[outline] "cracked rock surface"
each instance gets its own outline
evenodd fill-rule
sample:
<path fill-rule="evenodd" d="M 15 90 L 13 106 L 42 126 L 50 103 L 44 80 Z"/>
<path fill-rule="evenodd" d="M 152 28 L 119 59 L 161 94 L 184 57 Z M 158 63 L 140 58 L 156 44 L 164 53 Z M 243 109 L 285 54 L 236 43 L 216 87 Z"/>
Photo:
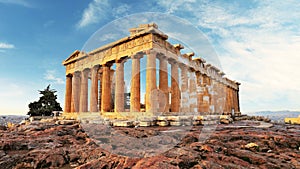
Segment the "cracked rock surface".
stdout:
<path fill-rule="evenodd" d="M 229 125 L 223 124 L 217 125 L 215 129 L 211 134 L 209 138 L 203 141 L 199 141 L 199 135 L 201 133 L 203 126 L 196 126 L 192 127 L 182 135 L 179 130 L 173 129 L 166 132 L 166 127 L 113 128 L 108 135 L 120 134 L 115 139 L 115 145 L 108 144 L 110 138 L 102 137 L 98 139 L 84 129 L 79 123 L 58 125 L 53 123 L 38 123 L 27 125 L 19 125 L 9 129 L 0 129 L 0 169 L 43 168 L 77 168 L 81 169 L 96 168 L 217 168 L 300 168 L 300 125 L 281 125 L 275 124 L 271 127 L 255 127 L 256 122 L 247 122 L 248 127 L 241 127 L 246 124 L 242 121 Z M 142 152 L 138 152 L 145 157 L 124 156 L 121 151 L 134 155 L 135 151 L 147 145 L 152 146 L 154 151 L 149 150 Z M 127 138 L 143 139 L 148 138 L 147 143 L 139 143 L 132 141 L 125 142 Z M 93 126 L 103 132 L 107 132 L 106 126 Z M 160 133 L 167 133 L 160 140 L 154 139 Z M 156 150 L 164 148 L 167 145 L 173 145 L 158 154 Z M 116 147 L 119 147 L 117 153 L 113 153 Z"/>

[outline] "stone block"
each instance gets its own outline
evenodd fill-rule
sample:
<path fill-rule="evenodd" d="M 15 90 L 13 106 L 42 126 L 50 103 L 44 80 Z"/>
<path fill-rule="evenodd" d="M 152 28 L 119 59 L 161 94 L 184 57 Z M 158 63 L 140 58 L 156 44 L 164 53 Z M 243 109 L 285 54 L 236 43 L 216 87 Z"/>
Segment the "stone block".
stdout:
<path fill-rule="evenodd" d="M 140 121 L 139 124 L 139 126 L 144 127 L 146 127 L 151 126 L 151 122 L 149 121 Z"/>
<path fill-rule="evenodd" d="M 114 121 L 113 124 L 114 127 L 132 127 L 133 126 L 133 122 L 131 121 Z"/>
<path fill-rule="evenodd" d="M 172 126 L 181 126 L 183 124 L 179 121 L 171 121 L 170 124 Z"/>
<path fill-rule="evenodd" d="M 157 124 L 158 125 L 162 127 L 170 125 L 169 124 L 169 122 L 167 121 L 158 121 Z"/>

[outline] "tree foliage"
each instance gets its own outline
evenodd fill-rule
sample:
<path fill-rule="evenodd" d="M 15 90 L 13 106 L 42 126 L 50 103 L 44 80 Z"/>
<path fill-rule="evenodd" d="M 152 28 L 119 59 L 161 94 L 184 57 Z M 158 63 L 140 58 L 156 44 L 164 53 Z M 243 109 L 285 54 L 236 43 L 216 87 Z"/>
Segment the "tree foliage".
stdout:
<path fill-rule="evenodd" d="M 62 111 L 62 108 L 61 108 L 59 103 L 56 101 L 57 97 L 58 96 L 54 94 L 58 91 L 51 89 L 50 90 L 50 85 L 48 85 L 47 88 L 42 91 L 39 91 L 39 94 L 43 95 L 38 99 L 40 100 L 32 102 L 27 106 L 29 107 L 29 111 L 27 114 L 31 116 L 51 116 L 53 111 Z"/>

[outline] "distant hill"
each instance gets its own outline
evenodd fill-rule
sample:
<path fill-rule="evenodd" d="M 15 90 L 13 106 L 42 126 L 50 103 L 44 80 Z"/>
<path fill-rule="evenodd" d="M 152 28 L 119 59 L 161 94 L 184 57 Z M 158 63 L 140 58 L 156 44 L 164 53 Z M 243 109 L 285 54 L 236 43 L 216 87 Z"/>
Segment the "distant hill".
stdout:
<path fill-rule="evenodd" d="M 20 123 L 21 121 L 28 117 L 28 116 L 12 115 L 5 115 L 3 116 L 4 115 L 0 116 L 0 125 L 6 125 L 7 122 L 10 122 L 16 124 Z"/>
<path fill-rule="evenodd" d="M 284 118 L 289 117 L 298 117 L 300 115 L 300 111 L 295 111 L 283 110 L 281 111 L 266 111 L 252 112 L 246 113 L 247 115 L 258 116 L 262 116 L 270 118 L 272 121 L 277 122 L 284 122 Z"/>

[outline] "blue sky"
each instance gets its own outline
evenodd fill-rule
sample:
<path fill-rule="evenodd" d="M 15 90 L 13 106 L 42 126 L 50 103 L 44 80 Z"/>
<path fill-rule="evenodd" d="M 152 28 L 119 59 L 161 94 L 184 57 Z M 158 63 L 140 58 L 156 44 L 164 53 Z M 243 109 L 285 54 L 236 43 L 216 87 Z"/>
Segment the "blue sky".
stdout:
<path fill-rule="evenodd" d="M 275 0 L 229 1 L 189 0 L 154 0 L 145 2 L 141 1 L 93 0 L 88 1 L 70 0 L 54 0 L 50 1 L 42 0 L 0 0 L 0 114 L 26 114 L 28 103 L 37 100 L 39 96 L 37 90 L 43 89 L 49 84 L 58 91 L 58 99 L 62 106 L 64 105 L 65 69 L 60 63 L 65 59 L 76 49 L 82 49 L 86 41 L 99 29 L 118 18 L 142 12 L 158 12 L 173 15 L 188 21 L 201 31 L 208 38 L 216 52 L 223 70 L 229 78 L 234 79 L 242 83 L 240 90 L 240 96 L 242 112 L 265 110 L 300 110 L 300 79 L 299 65 L 300 61 L 300 2 L 296 0 L 280 1 Z"/>

